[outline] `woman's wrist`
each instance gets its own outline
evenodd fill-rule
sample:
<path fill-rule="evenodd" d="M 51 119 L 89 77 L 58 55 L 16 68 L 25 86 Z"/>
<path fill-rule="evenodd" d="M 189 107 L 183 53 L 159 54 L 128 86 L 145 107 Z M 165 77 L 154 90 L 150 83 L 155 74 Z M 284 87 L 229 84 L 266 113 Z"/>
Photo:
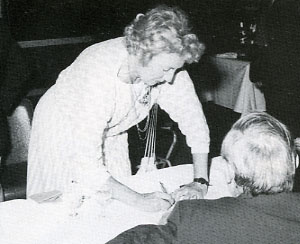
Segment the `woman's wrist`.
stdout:
<path fill-rule="evenodd" d="M 198 177 L 200 178 L 194 178 L 193 182 L 198 183 L 202 185 L 206 185 L 208 188 L 209 184 L 209 180 L 203 177 Z"/>
<path fill-rule="evenodd" d="M 208 154 L 204 153 L 194 153 L 193 155 L 192 153 L 193 160 L 194 178 L 203 178 L 208 181 Z"/>

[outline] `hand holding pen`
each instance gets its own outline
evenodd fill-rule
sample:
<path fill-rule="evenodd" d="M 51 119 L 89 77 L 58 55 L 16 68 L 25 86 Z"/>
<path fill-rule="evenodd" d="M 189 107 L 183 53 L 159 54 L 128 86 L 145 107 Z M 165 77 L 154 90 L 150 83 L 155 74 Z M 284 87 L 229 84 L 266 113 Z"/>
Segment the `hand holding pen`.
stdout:
<path fill-rule="evenodd" d="M 168 194 L 170 197 L 171 195 L 168 191 L 164 184 L 161 182 L 159 182 L 160 184 L 161 189 L 163 193 Z M 175 202 L 175 201 L 173 197 L 171 197 L 172 199 L 172 206 Z"/>

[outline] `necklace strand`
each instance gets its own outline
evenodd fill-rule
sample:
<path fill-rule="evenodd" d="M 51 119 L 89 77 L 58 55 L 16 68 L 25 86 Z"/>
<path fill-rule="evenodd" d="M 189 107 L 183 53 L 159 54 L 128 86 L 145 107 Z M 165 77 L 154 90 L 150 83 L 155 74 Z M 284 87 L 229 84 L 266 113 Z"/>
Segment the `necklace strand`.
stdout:
<path fill-rule="evenodd" d="M 136 126 L 138 134 L 140 140 L 145 140 L 147 136 L 147 132 L 143 137 L 142 134 L 143 133 L 145 133 L 149 127 L 150 118 L 151 108 L 148 113 L 146 122 L 144 127 L 142 130 L 139 126 L 139 124 L 136 124 Z M 145 105 L 151 106 L 151 93 L 152 87 L 148 87 L 147 90 L 146 94 L 139 100 L 139 102 Z"/>

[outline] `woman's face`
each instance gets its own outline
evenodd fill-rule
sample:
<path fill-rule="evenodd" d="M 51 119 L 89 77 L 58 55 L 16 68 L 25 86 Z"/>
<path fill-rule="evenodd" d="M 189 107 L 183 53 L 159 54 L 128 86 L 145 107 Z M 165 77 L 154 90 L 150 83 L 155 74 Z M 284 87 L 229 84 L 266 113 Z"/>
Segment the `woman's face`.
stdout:
<path fill-rule="evenodd" d="M 152 86 L 162 83 L 169 82 L 167 83 L 172 83 L 176 70 L 182 67 L 184 63 L 184 59 L 177 54 L 173 53 L 162 53 L 155 56 L 150 60 L 148 64 L 144 66 L 140 66 L 137 68 L 137 72 L 138 76 L 141 80 L 143 82 L 147 85 Z"/>

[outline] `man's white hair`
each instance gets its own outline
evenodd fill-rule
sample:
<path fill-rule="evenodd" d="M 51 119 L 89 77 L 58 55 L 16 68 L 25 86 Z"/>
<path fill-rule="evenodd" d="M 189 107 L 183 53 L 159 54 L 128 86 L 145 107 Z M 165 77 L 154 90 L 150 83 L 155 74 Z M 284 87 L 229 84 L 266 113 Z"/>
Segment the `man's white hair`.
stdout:
<path fill-rule="evenodd" d="M 235 168 L 235 179 L 237 184 L 243 187 L 245 191 L 253 194 L 251 195 L 276 193 L 286 191 L 291 191 L 293 186 L 293 182 L 296 166 L 296 155 L 293 142 L 290 133 L 285 125 L 267 113 L 255 112 L 244 116 L 235 123 L 227 134 L 222 144 L 221 155 Z"/>

